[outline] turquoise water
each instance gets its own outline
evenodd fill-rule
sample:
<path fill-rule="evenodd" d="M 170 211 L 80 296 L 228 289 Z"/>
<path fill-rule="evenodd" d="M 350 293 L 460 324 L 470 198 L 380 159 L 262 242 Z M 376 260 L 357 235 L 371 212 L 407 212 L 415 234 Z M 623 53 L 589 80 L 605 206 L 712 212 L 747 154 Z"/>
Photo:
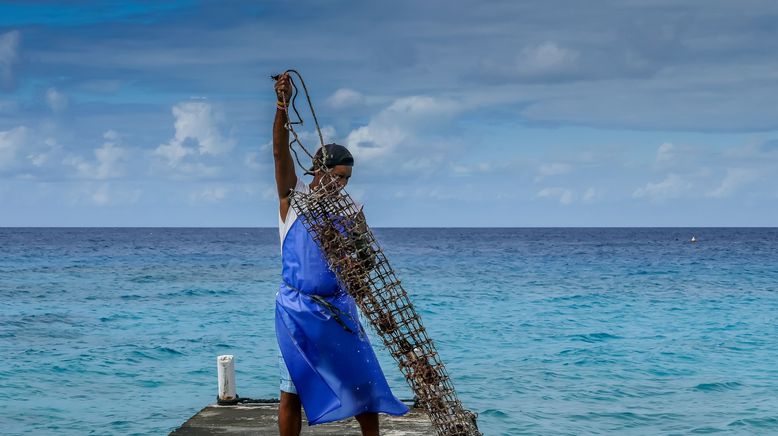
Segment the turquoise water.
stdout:
<path fill-rule="evenodd" d="M 549 434 L 778 434 L 778 229 L 377 229 L 377 235 L 423 317 L 465 405 L 479 413 L 479 424 L 486 435 Z M 280 275 L 278 236 L 276 229 L 0 229 L 0 356 L 0 434 L 166 434 L 216 398 L 216 355 L 236 354 L 238 394 L 254 398 L 277 397 L 277 375 L 272 303 Z M 412 396 L 386 352 L 378 348 L 386 375 L 399 398 Z M 687 243 L 693 233 L 701 242 Z"/>

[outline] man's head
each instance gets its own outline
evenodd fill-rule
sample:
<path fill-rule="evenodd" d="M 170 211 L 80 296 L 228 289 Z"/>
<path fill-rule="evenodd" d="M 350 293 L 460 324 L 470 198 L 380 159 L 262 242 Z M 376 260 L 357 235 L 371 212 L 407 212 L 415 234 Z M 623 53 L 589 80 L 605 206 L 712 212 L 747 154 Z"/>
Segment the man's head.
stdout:
<path fill-rule="evenodd" d="M 311 186 L 316 186 L 320 183 L 322 174 L 322 169 L 326 167 L 330 169 L 332 175 L 337 178 L 341 188 L 346 186 L 351 175 L 354 162 L 353 157 L 346 147 L 335 143 L 331 143 L 319 148 L 314 156 L 313 165 L 309 170 L 315 175 Z"/>

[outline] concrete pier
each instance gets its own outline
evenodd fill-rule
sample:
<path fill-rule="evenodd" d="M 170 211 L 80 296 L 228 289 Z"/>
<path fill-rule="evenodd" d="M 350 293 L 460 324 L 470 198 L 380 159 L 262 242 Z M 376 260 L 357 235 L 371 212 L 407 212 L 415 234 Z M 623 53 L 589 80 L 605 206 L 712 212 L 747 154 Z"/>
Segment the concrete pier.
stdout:
<path fill-rule="evenodd" d="M 277 403 L 251 403 L 231 406 L 210 405 L 204 408 L 177 429 L 170 433 L 170 436 L 273 436 L 278 435 L 277 418 Z M 435 435 L 435 433 L 427 416 L 421 409 L 411 409 L 411 412 L 401 417 L 380 415 L 381 435 L 386 436 Z M 353 418 L 343 421 L 318 425 L 309 427 L 304 417 L 302 435 L 317 435 L 360 436 L 359 424 Z"/>

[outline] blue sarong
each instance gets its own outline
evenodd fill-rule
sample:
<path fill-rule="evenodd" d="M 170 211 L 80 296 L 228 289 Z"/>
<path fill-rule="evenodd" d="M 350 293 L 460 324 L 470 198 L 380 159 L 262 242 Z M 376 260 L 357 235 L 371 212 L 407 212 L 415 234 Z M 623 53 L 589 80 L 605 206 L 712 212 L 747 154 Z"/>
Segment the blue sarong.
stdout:
<path fill-rule="evenodd" d="M 368 412 L 402 415 L 409 409 L 392 394 L 367 336 L 359 322 L 356 304 L 353 299 L 339 287 L 334 274 L 329 268 L 320 250 L 305 228 L 300 218 L 295 217 L 282 243 L 283 281 L 277 294 L 275 324 L 278 343 L 291 378 L 296 388 L 310 425 L 340 420 Z"/>

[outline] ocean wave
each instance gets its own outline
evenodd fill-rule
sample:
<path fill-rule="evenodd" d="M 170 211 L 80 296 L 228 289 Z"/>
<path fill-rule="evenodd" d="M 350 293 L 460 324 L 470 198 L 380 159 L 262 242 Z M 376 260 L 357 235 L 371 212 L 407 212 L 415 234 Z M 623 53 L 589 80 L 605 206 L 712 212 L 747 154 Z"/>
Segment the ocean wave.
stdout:
<path fill-rule="evenodd" d="M 134 350 L 129 353 L 129 356 L 142 360 L 163 360 L 171 357 L 184 356 L 185 353 L 172 348 L 161 346 L 156 346 L 156 347 L 139 350 Z"/>
<path fill-rule="evenodd" d="M 778 431 L 778 416 L 766 416 L 768 417 L 749 418 L 739 419 L 732 422 L 727 426 L 732 427 L 752 427 L 758 429 L 770 429 Z"/>
<path fill-rule="evenodd" d="M 572 340 L 577 341 L 581 341 L 591 343 L 600 342 L 617 339 L 623 338 L 620 336 L 603 332 L 598 333 L 582 334 L 571 335 L 567 337 Z"/>
<path fill-rule="evenodd" d="M 743 386 L 741 383 L 732 381 L 734 382 L 723 382 L 703 383 L 696 385 L 693 389 L 706 392 L 723 391 L 737 389 Z"/>
<path fill-rule="evenodd" d="M 195 288 L 189 288 L 181 290 L 165 293 L 160 295 L 161 298 L 166 299 L 173 299 L 185 297 L 219 296 L 227 296 L 236 294 L 236 291 L 229 289 L 217 289 Z"/>

